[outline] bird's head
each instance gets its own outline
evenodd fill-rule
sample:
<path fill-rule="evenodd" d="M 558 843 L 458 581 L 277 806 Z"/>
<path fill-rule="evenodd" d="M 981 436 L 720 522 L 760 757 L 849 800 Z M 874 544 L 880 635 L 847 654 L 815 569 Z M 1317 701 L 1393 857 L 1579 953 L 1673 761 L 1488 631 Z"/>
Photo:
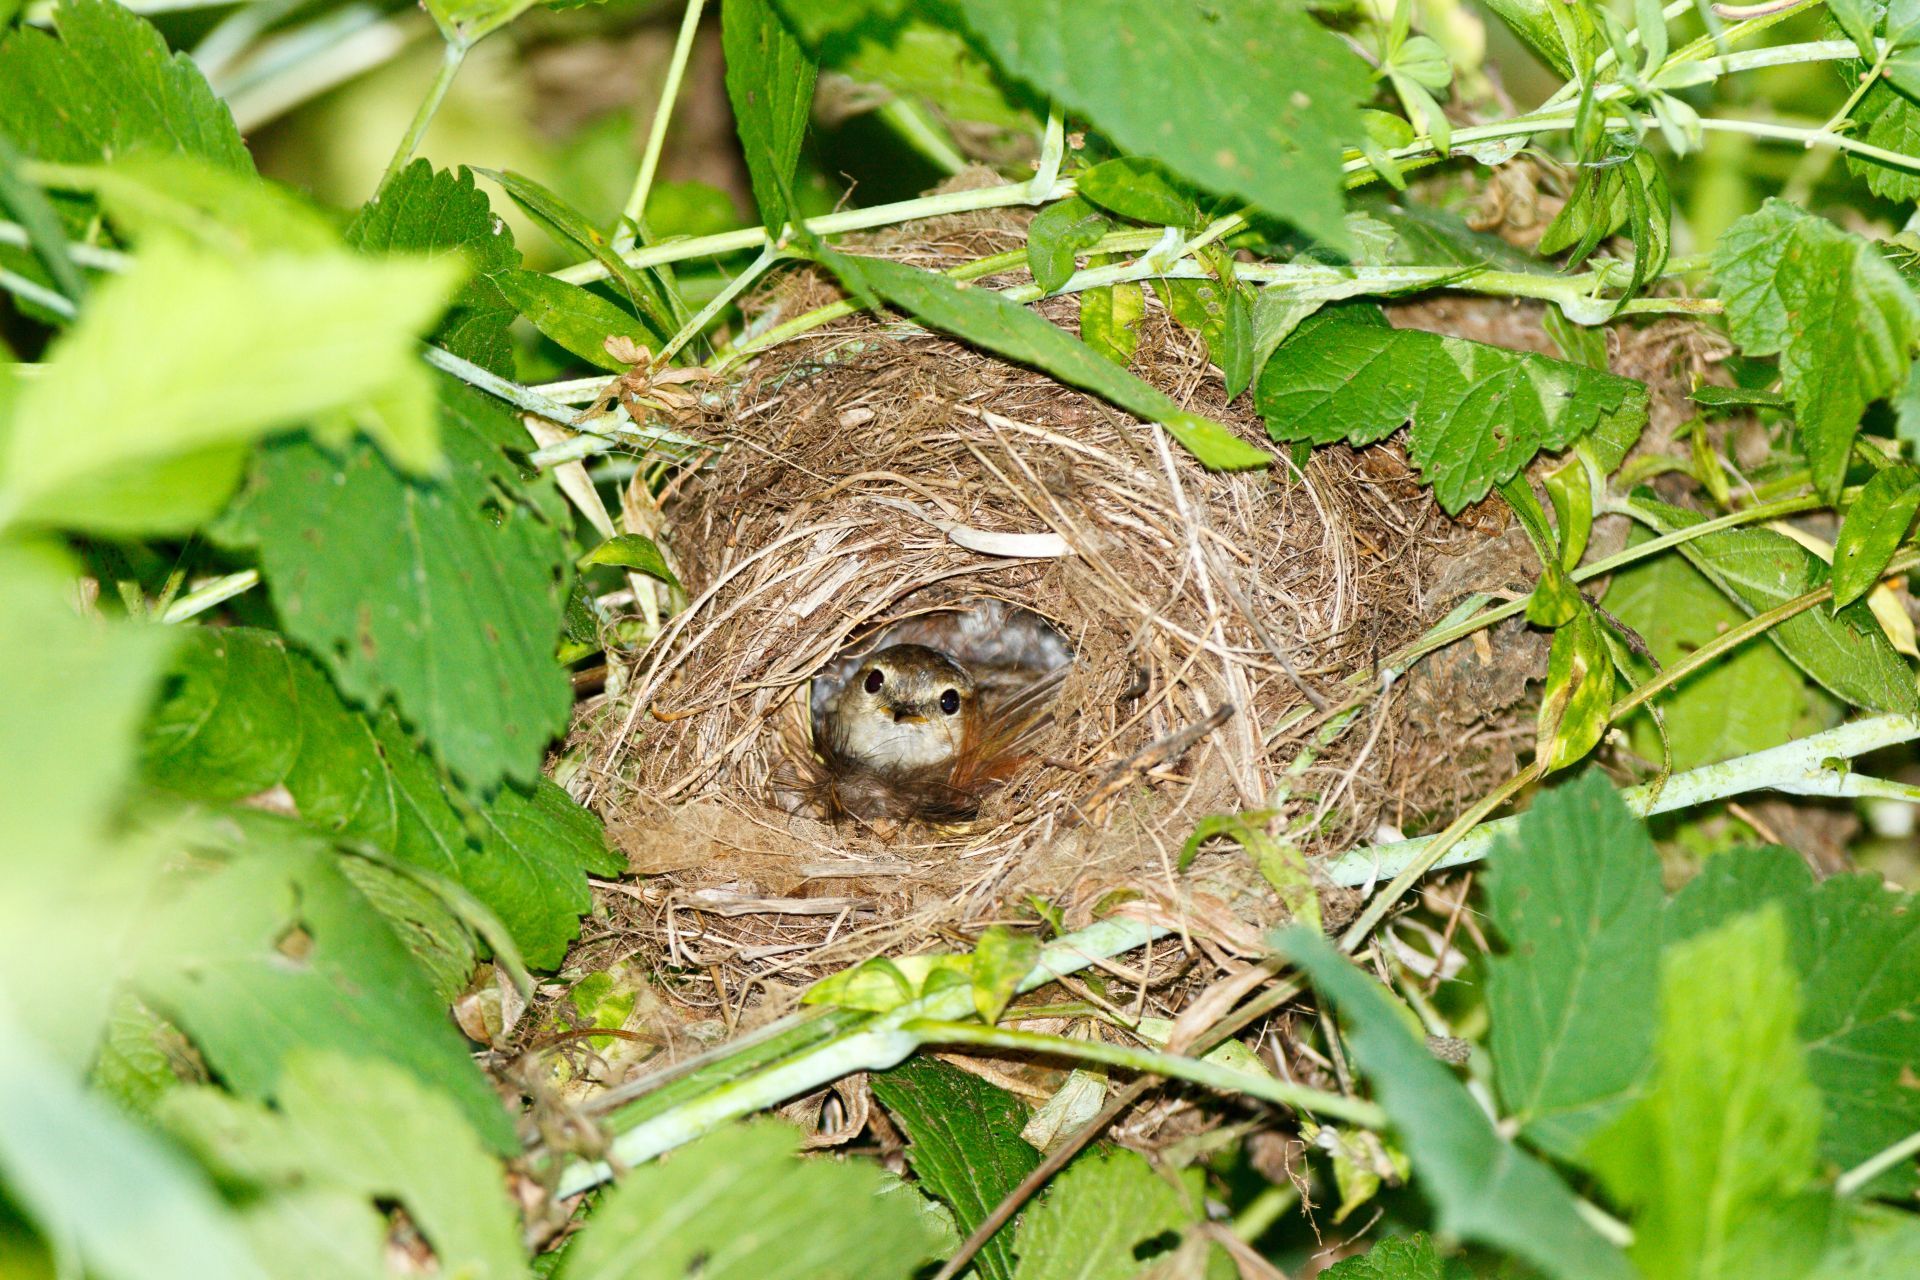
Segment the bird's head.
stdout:
<path fill-rule="evenodd" d="M 938 650 L 915 644 L 898 644 L 878 650 L 861 663 L 828 708 L 828 738 L 833 752 L 843 759 L 875 770 L 890 771 L 918 770 L 951 762 L 978 731 L 981 712 L 976 682 L 965 668 Z"/>

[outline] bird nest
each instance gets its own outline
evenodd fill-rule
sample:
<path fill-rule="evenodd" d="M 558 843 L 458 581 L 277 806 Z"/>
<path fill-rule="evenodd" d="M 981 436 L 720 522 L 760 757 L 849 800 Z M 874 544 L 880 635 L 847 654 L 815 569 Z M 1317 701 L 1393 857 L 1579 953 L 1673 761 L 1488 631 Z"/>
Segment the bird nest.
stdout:
<path fill-rule="evenodd" d="M 1468 590 L 1524 584 L 1526 562 L 1487 529 L 1440 514 L 1391 444 L 1361 454 L 1334 447 L 1260 473 L 1209 473 L 1159 429 L 1032 371 L 894 321 L 858 317 L 769 354 L 729 399 L 707 463 L 680 475 L 659 502 L 660 527 L 690 600 L 583 720 L 590 764 L 577 785 L 601 811 L 642 879 L 609 897 L 599 946 L 620 958 L 640 954 L 669 979 L 669 998 L 734 1023 L 749 1010 L 781 1010 L 808 981 L 870 955 L 965 947 L 976 928 L 1021 917 L 1072 927 L 1119 909 L 1175 926 L 1184 942 L 1155 961 L 1168 975 L 1257 950 L 1262 931 L 1286 914 L 1238 849 L 1215 842 L 1182 870 L 1182 846 L 1205 815 L 1265 809 L 1310 854 L 1342 849 L 1386 823 L 1411 826 L 1510 771 L 1516 743 L 1510 714 L 1541 654 L 1471 654 L 1435 666 L 1431 688 L 1382 687 L 1374 668 Z M 794 801 L 790 779 L 819 763 L 810 735 L 821 688 L 904 621 L 979 609 L 1028 611 L 1051 624 L 1072 652 L 1046 724 L 1017 767 L 963 823 L 835 821 Z M 1181 401 L 1258 440 L 1265 434 L 1245 403 L 1226 404 L 1201 344 L 1150 302 L 1134 369 Z M 808 275 L 761 301 L 785 317 L 822 300 L 823 285 Z M 994 225 L 973 222 L 943 238 L 948 255 L 1002 249 Z M 1074 301 L 1057 298 L 1042 309 L 1071 327 Z"/>

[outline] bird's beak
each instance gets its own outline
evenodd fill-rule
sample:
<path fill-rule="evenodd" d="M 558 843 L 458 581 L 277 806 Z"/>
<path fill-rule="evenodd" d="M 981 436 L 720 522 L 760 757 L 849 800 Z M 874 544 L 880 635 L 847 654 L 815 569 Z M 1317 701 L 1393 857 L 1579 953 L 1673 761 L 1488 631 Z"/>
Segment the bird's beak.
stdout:
<path fill-rule="evenodd" d="M 926 717 L 917 713 L 905 711 L 899 708 L 892 708 L 892 714 L 896 724 L 917 724 L 926 722 Z"/>

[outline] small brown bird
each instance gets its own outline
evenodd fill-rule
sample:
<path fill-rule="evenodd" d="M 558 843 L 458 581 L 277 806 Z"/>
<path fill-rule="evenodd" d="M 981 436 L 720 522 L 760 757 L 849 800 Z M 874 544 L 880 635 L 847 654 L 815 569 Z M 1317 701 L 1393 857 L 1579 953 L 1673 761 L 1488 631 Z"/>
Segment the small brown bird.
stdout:
<path fill-rule="evenodd" d="M 1049 705 L 1072 659 L 1060 633 L 1036 614 L 989 600 L 966 610 L 914 619 L 883 632 L 880 646 L 849 657 L 815 683 L 815 747 L 820 766 L 812 786 L 816 807 L 833 819 L 964 821 L 977 815 L 981 800 L 1025 762 L 1039 733 L 1052 721 Z"/>

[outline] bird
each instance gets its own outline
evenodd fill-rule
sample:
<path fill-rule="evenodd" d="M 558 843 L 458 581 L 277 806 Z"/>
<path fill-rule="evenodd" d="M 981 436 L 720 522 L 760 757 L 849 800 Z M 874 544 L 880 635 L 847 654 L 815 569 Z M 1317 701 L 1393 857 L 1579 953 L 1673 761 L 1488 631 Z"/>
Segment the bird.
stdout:
<path fill-rule="evenodd" d="M 1037 739 L 1052 720 L 1051 703 L 1072 661 L 1071 651 L 1056 629 L 1033 612 L 989 600 L 969 609 L 913 619 L 884 631 L 873 646 L 849 655 L 815 682 L 814 767 L 810 784 L 814 808 L 833 820 L 963 822 L 977 817 L 982 800 L 1029 759 Z"/>

